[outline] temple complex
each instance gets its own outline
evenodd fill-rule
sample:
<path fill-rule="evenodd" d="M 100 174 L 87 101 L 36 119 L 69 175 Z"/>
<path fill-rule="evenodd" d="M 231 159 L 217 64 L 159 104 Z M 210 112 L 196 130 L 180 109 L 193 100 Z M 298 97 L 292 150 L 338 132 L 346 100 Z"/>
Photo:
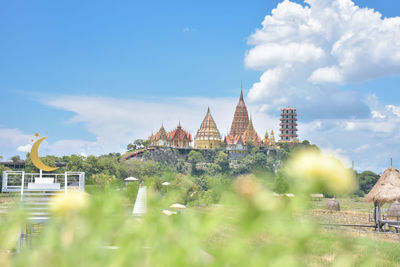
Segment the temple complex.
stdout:
<path fill-rule="evenodd" d="M 214 149 L 226 145 L 226 150 L 228 150 L 230 155 L 240 157 L 247 154 L 250 147 L 260 147 L 260 150 L 271 151 L 279 149 L 279 144 L 275 139 L 273 130 L 266 132 L 263 139 L 258 135 L 255 129 L 251 118 L 249 118 L 248 112 L 243 95 L 243 88 L 241 88 L 240 96 L 234 114 L 229 133 L 225 137 L 223 141 L 215 121 L 212 116 L 209 108 L 194 138 L 194 149 Z M 151 146 L 182 148 L 191 148 L 192 139 L 192 135 L 187 131 L 182 128 L 179 121 L 177 128 L 170 132 L 165 131 L 163 124 L 156 134 L 152 133 L 148 140 Z M 288 107 L 281 110 L 280 129 L 279 142 L 298 142 L 297 135 L 297 114 L 295 108 Z"/>
<path fill-rule="evenodd" d="M 194 139 L 194 148 L 201 149 L 210 149 L 217 148 L 221 146 L 221 136 L 217 128 L 217 126 L 210 112 L 210 108 L 208 108 L 207 113 L 201 124 L 200 129 L 198 130 L 196 135 Z"/>
<path fill-rule="evenodd" d="M 185 131 L 181 126 L 179 121 L 177 128 L 170 132 L 169 135 L 170 141 L 170 145 L 171 147 L 182 148 L 190 148 L 190 144 L 192 141 L 192 135 L 187 131 Z"/>

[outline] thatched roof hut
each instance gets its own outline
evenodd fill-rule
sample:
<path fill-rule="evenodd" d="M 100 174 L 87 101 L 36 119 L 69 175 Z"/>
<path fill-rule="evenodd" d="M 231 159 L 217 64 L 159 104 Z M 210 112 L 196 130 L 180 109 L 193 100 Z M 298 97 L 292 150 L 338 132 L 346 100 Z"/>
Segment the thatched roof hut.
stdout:
<path fill-rule="evenodd" d="M 334 198 L 330 199 L 329 199 L 326 204 L 326 209 L 329 210 L 340 211 L 340 205 L 338 201 Z"/>
<path fill-rule="evenodd" d="M 396 201 L 392 203 L 389 207 L 387 211 L 387 216 L 390 217 L 400 217 L 400 201 L 399 203 L 396 199 Z"/>
<path fill-rule="evenodd" d="M 386 169 L 381 176 L 377 182 L 370 191 L 365 198 L 365 202 L 371 202 L 381 204 L 386 203 L 390 203 L 400 199 L 400 171 L 395 168 L 391 167 Z"/>

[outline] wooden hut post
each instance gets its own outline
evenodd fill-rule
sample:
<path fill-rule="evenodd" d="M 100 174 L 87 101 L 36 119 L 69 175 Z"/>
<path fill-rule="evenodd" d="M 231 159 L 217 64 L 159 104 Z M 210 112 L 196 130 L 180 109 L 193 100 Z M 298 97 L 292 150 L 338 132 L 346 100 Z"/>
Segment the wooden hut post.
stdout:
<path fill-rule="evenodd" d="M 381 222 L 382 220 L 381 208 L 381 204 L 379 202 L 378 204 L 378 221 L 377 219 L 378 223 L 378 230 L 379 232 L 382 228 Z"/>
<path fill-rule="evenodd" d="M 373 215 L 375 226 L 375 230 L 377 227 L 377 217 L 376 208 L 377 204 L 375 201 L 374 204 Z"/>

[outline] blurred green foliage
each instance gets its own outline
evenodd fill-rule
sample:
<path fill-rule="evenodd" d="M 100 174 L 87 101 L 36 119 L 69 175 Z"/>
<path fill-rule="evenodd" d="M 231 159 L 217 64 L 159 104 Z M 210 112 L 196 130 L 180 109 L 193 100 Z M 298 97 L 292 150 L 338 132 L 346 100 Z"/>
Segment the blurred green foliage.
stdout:
<path fill-rule="evenodd" d="M 148 210 L 145 216 L 139 218 L 131 216 L 132 206 L 128 205 L 135 197 L 132 193 L 137 190 L 137 183 L 128 183 L 126 193 L 117 190 L 114 184 L 105 185 L 102 190 L 93 191 L 87 199 L 87 203 L 77 210 L 72 204 L 60 206 L 69 216 L 53 216 L 42 228 L 40 234 L 25 243 L 20 253 L 16 253 L 19 229 L 24 229 L 26 222 L 22 212 L 16 208 L 0 218 L 0 266 L 180 266 L 395 266 L 400 259 L 400 249 L 398 245 L 348 236 L 337 233 L 323 231 L 312 218 L 301 216 L 308 210 L 308 191 L 294 188 L 296 197 L 290 200 L 273 196 L 271 190 L 263 184 L 264 178 L 251 175 L 241 176 L 233 183 L 231 178 L 223 176 L 206 176 L 193 178 L 189 175 L 164 172 L 160 179 L 150 178 L 145 181 L 149 187 L 148 192 Z M 161 213 L 173 203 L 192 203 L 194 194 L 201 187 L 204 195 L 201 199 L 206 206 L 202 207 L 188 205 L 187 209 L 175 215 L 167 216 Z M 159 188 L 156 184 L 158 180 L 168 180 L 172 184 Z M 67 209 L 74 209 L 73 214 Z"/>

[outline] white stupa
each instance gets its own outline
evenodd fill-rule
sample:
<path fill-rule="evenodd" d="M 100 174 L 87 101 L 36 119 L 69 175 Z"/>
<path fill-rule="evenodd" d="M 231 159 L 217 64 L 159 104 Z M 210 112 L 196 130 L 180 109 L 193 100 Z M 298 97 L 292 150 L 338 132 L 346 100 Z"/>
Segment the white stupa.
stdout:
<path fill-rule="evenodd" d="M 147 199 L 146 194 L 146 190 L 147 188 L 141 184 L 138 190 L 137 198 L 136 199 L 133 210 L 132 215 L 135 216 L 141 216 L 145 214 L 147 209 L 146 204 Z"/>

